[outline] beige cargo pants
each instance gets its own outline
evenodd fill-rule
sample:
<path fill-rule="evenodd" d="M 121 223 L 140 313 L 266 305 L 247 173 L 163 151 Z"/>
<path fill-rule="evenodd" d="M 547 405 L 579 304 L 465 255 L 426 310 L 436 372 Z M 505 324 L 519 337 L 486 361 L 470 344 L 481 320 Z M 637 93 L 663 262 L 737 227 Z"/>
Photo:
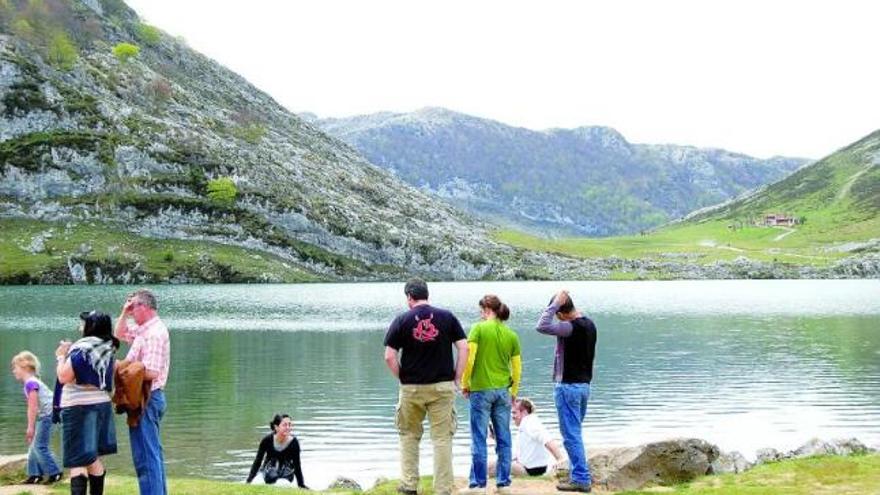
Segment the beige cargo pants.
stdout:
<path fill-rule="evenodd" d="M 401 481 L 400 487 L 409 490 L 416 490 L 419 482 L 419 445 L 423 432 L 423 422 L 427 414 L 429 423 L 434 455 L 434 491 L 436 495 L 451 495 L 453 491 L 452 448 L 452 438 L 457 426 L 456 413 L 454 407 L 455 389 L 453 381 L 422 385 L 401 385 L 396 415 L 396 425 L 400 435 Z"/>

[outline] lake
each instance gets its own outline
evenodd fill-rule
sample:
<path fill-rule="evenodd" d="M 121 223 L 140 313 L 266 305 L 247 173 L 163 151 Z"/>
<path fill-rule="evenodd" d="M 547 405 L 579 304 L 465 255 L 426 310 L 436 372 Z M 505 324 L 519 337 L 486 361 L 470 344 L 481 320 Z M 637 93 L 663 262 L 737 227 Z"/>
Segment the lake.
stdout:
<path fill-rule="evenodd" d="M 591 401 L 585 428 L 586 447 L 624 446 L 679 436 L 699 437 L 752 458 L 758 448 L 793 449 L 810 438 L 857 437 L 870 446 L 880 446 L 880 280 L 796 281 L 553 282 L 431 283 L 432 303 L 454 310 L 466 328 L 480 317 L 476 301 L 485 293 L 497 293 L 512 309 L 510 324 L 521 336 L 524 369 L 521 395 L 533 398 L 546 425 L 558 434 L 550 380 L 555 340 L 533 331 L 539 314 L 557 288 L 569 288 L 576 304 L 598 324 L 599 336 Z M 361 284 L 177 286 L 154 287 L 160 301 L 160 313 L 172 332 L 172 370 L 166 392 L 169 408 L 162 428 L 169 474 L 243 480 L 274 412 L 290 412 L 302 447 L 306 483 L 313 488 L 324 488 L 336 475 L 345 475 L 369 486 L 379 476 L 398 477 L 397 436 L 392 423 L 398 385 L 384 366 L 382 339 L 390 319 L 406 308 L 401 284 Z M 0 355 L 6 364 L 0 385 L 0 454 L 24 453 L 25 404 L 20 387 L 8 371 L 9 359 L 20 350 L 31 349 L 51 368 L 55 346 L 61 338 L 75 338 L 79 311 L 97 309 L 116 315 L 129 287 L 72 286 L 68 287 L 0 287 Z M 458 399 L 459 430 L 455 438 L 456 476 L 466 476 L 470 460 L 466 401 Z M 124 417 L 116 417 L 120 453 L 107 459 L 111 472 L 132 471 Z M 422 458 L 425 473 L 430 473 L 430 451 L 426 433 Z"/>

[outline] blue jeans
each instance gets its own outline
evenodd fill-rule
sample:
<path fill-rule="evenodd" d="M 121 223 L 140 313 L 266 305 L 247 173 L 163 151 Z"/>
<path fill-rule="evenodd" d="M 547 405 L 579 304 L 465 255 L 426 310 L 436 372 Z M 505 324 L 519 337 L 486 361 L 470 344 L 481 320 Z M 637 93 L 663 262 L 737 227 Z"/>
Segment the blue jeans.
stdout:
<path fill-rule="evenodd" d="M 487 426 L 490 418 L 495 431 L 496 443 L 496 453 L 498 457 L 496 483 L 499 487 L 511 485 L 510 473 L 511 467 L 511 435 L 510 428 L 511 406 L 511 397 L 508 388 L 483 390 L 470 393 L 469 399 L 470 405 L 470 417 L 472 462 L 469 480 L 469 487 L 485 487 L 487 482 Z"/>
<path fill-rule="evenodd" d="M 148 403 L 137 427 L 129 428 L 130 439 L 133 461 L 138 478 L 140 495 L 167 495 L 167 490 L 164 465 L 164 460 L 160 437 L 160 423 L 165 413 L 166 407 L 164 392 L 160 390 L 153 390 Z"/>
<path fill-rule="evenodd" d="M 559 423 L 564 445 L 570 460 L 571 468 L 571 481 L 575 483 L 591 484 L 591 478 L 588 462 L 582 438 L 582 424 L 587 411 L 587 405 L 590 393 L 590 383 L 557 383 L 554 390 L 554 399 L 557 410 Z"/>
<path fill-rule="evenodd" d="M 53 424 L 51 414 L 46 416 L 38 417 L 35 422 L 35 434 L 28 451 L 27 464 L 27 472 L 28 476 L 52 476 L 61 473 L 61 469 L 58 465 L 56 460 L 51 450 L 50 445 Z"/>

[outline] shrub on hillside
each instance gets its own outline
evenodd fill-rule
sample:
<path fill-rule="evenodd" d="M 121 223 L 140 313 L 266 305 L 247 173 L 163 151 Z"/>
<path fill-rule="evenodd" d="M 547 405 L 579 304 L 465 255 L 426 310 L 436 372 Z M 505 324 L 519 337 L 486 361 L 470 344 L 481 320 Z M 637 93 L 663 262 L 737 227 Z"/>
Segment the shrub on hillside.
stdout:
<path fill-rule="evenodd" d="M 19 19 L 14 21 L 11 28 L 13 34 L 29 42 L 34 42 L 36 38 L 36 31 L 28 20 L 24 19 Z"/>
<path fill-rule="evenodd" d="M 267 132 L 266 127 L 258 123 L 248 123 L 250 124 L 241 125 L 234 127 L 231 132 L 236 137 L 252 144 L 256 144 L 260 142 Z"/>
<path fill-rule="evenodd" d="M 235 200 L 238 192 L 235 184 L 229 177 L 222 177 L 220 178 L 210 180 L 207 185 L 207 196 L 213 201 L 220 204 L 231 205 Z"/>
<path fill-rule="evenodd" d="M 153 46 L 157 45 L 161 40 L 161 31 L 155 27 L 145 23 L 139 23 L 136 28 L 137 37 L 143 42 L 148 45 Z"/>
<path fill-rule="evenodd" d="M 72 69 L 78 57 L 78 52 L 76 46 L 67 34 L 59 31 L 52 36 L 47 47 L 47 59 L 49 63 L 62 70 L 68 70 Z"/>
<path fill-rule="evenodd" d="M 140 52 L 140 48 L 136 45 L 128 43 L 118 43 L 112 50 L 114 56 L 121 62 L 126 62 L 132 58 L 137 56 Z"/>

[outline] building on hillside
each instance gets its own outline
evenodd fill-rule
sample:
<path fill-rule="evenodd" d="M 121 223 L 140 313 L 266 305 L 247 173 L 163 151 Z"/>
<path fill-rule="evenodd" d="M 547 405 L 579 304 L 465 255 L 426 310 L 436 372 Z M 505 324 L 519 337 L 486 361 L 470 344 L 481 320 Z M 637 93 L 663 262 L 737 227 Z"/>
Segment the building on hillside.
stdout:
<path fill-rule="evenodd" d="M 763 226 L 783 226 L 792 227 L 798 223 L 797 219 L 793 215 L 781 214 L 765 214 L 764 219 Z"/>

